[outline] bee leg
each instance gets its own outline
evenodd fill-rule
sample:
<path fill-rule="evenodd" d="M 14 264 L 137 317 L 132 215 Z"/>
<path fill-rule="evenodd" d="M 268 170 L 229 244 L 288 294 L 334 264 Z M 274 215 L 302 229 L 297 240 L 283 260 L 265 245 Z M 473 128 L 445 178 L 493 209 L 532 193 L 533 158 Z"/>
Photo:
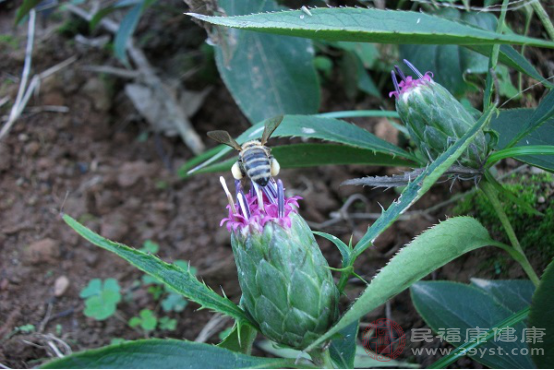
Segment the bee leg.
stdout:
<path fill-rule="evenodd" d="M 232 167 L 231 171 L 233 176 L 236 180 L 239 180 L 243 178 L 243 172 L 240 165 L 238 161 L 232 166 Z"/>
<path fill-rule="evenodd" d="M 270 170 L 271 176 L 275 177 L 279 174 L 280 170 L 280 166 L 277 160 L 272 156 L 270 159 Z"/>

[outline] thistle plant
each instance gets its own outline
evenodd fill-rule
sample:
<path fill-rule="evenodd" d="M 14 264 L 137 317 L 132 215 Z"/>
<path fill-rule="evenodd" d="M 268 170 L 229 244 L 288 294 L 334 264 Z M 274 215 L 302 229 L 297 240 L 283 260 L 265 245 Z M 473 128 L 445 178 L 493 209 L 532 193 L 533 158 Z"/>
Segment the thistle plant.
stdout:
<path fill-rule="evenodd" d="M 477 121 L 449 91 L 432 79 L 433 73 L 428 71 L 424 75 L 408 61 L 404 60 L 407 66 L 413 71 L 417 78 L 406 76 L 398 66 L 391 73 L 395 91 L 390 92 L 389 97 L 394 96 L 396 101 L 396 109 L 402 121 L 407 128 L 411 138 L 419 149 L 425 154 L 430 162 L 446 151 L 446 149 L 461 138 Z M 481 169 L 485 163 L 489 149 L 482 129 L 476 136 L 465 152 L 457 160 L 460 165 L 476 169 Z"/>
<path fill-rule="evenodd" d="M 241 301 L 243 307 L 252 317 L 264 335 L 278 343 L 297 349 L 303 349 L 320 337 L 334 323 L 338 316 L 338 291 L 333 280 L 328 263 L 322 254 L 309 227 L 297 211 L 299 197 L 285 198 L 282 180 L 272 180 L 263 190 L 263 194 L 256 195 L 254 190 L 244 193 L 240 181 L 236 180 L 236 203 L 225 184 L 225 180 L 220 178 L 229 202 L 228 209 L 229 215 L 221 221 L 231 233 L 231 239 L 240 284 L 243 294 Z M 251 189 L 256 189 L 253 184 Z"/>
<path fill-rule="evenodd" d="M 408 167 L 414 170 L 404 175 L 355 179 L 347 183 L 387 187 L 403 186 L 400 196 L 369 224 L 364 235 L 347 243 L 332 235 L 321 232 L 314 233 L 334 243 L 342 256 L 341 266 L 329 266 L 298 209 L 299 197 L 286 198 L 281 180 L 267 176 L 269 182 L 245 187 L 238 180 L 232 193 L 221 180 L 228 202 L 226 217 L 220 223 L 229 230 L 242 296 L 226 298 L 197 279 L 191 272 L 150 255 L 102 238 L 65 214 L 63 219 L 88 241 L 118 255 L 193 302 L 234 319 L 233 331 L 217 346 L 182 341 L 152 340 L 107 347 L 91 353 L 80 353 L 46 365 L 54 367 L 80 366 L 127 367 L 147 366 L 202 367 L 303 367 L 350 368 L 355 366 L 360 320 L 406 289 L 410 289 L 414 306 L 431 329 L 452 328 L 462 333 L 474 328 L 485 330 L 478 338 L 448 341 L 457 349 L 432 366 L 444 368 L 466 354 L 486 366 L 521 368 L 554 366 L 553 358 L 516 350 L 551 350 L 554 345 L 554 324 L 549 316 L 552 306 L 551 288 L 554 283 L 554 263 L 539 279 L 503 208 L 520 207 L 533 218 L 543 214 L 504 188 L 493 166 L 505 158 L 513 158 L 554 173 L 554 143 L 552 133 L 554 110 L 554 86 L 530 61 L 508 44 L 532 47 L 554 48 L 552 41 L 504 32 L 508 1 L 503 0 L 499 19 L 489 14 L 461 13 L 468 17 L 485 21 L 480 25 L 426 12 L 349 8 L 298 9 L 280 12 L 276 2 L 243 0 L 240 7 L 221 2 L 227 16 L 217 16 L 202 8 L 202 14 L 188 14 L 222 33 L 216 48 L 216 60 L 225 84 L 253 126 L 235 139 L 226 133 L 224 142 L 243 152 L 251 141 L 265 145 L 264 125 L 279 116 L 280 127 L 273 126 L 275 137 L 301 137 L 311 142 L 275 147 L 264 152 L 280 163 L 281 168 L 347 164 Z M 356 79 L 352 85 L 377 98 L 383 97 L 366 70 L 371 64 L 366 43 L 418 44 L 416 48 L 458 48 L 461 63 L 486 64 L 479 73 L 486 74 L 482 105 L 469 110 L 439 82 L 442 72 L 422 66 L 425 60 L 405 62 L 414 75 L 407 75 L 398 67 L 393 67 L 392 80 L 395 111 L 374 110 L 318 113 L 319 85 L 314 66 L 313 43 L 300 38 L 319 39 L 334 52 L 326 60 L 331 69 L 336 53 L 342 53 L 342 73 Z M 373 247 L 377 238 L 437 183 L 445 178 L 476 179 L 474 191 L 483 191 L 499 219 L 510 244 L 494 239 L 477 219 L 465 216 L 449 218 L 426 230 L 392 256 L 369 282 L 361 295 L 343 312 L 338 312 L 337 300 L 352 279 L 361 277 L 356 261 L 366 250 Z M 452 282 L 420 281 L 463 254 L 488 246 L 497 247 L 497 253 L 507 253 L 523 267 L 527 281 L 472 279 L 471 286 Z M 502 66 L 538 81 L 545 92 L 535 108 L 511 110 L 502 108 L 492 97 L 500 88 L 494 83 Z M 404 124 L 395 126 L 415 145 L 398 146 L 340 118 L 363 116 L 398 119 Z M 179 172 L 184 179 L 201 172 L 231 171 L 237 160 L 220 161 L 232 148 L 219 146 L 189 161 Z M 249 356 L 258 333 L 285 347 L 310 354 L 312 362 L 300 359 L 300 353 L 290 360 Z M 521 339 L 533 328 L 548 328 L 544 341 L 529 344 Z M 502 348 L 505 355 L 474 356 L 467 350 Z M 518 341 L 486 343 L 503 332 L 518 334 Z M 546 30 L 554 29 L 547 18 L 540 14 Z M 336 285 L 330 270 L 338 271 Z M 381 106 L 392 105 L 392 100 L 383 100 Z M 393 66 L 387 64 L 384 79 Z M 267 172 L 270 167 L 266 162 L 261 167 Z M 423 74 L 414 66 L 430 71 Z M 278 38 L 278 34 L 297 38 Z"/>

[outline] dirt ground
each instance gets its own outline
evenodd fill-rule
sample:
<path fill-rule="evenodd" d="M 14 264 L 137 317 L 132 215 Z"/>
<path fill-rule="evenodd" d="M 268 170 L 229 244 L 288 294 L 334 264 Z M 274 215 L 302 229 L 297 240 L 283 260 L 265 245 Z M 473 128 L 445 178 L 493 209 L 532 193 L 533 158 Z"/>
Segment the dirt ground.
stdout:
<path fill-rule="evenodd" d="M 116 278 L 125 292 L 143 275 L 123 260 L 84 241 L 61 220 L 60 211 L 69 214 L 109 239 L 139 248 L 147 238 L 160 244 L 159 256 L 166 261 L 187 260 L 198 270 L 198 275 L 217 291 L 220 286 L 231 299 L 238 301 L 240 294 L 227 231 L 218 224 L 224 216 L 226 200 L 218 181 L 219 174 L 201 175 L 182 181 L 175 171 L 193 155 L 180 140 L 148 132 L 148 126 L 124 95 L 121 80 L 85 70 L 88 65 L 118 65 L 109 52 L 83 46 L 57 31 L 50 21 L 40 23 L 33 59 L 33 71 L 40 72 L 72 56 L 77 56 L 77 61 L 42 83 L 40 92 L 0 146 L 0 366 L 34 368 L 57 354 L 48 345 L 53 336 L 69 346 L 73 352 L 109 344 L 112 338 L 137 339 L 145 336 L 125 323 L 145 307 L 159 312 L 159 304 L 144 290 L 135 291 L 133 299 L 119 304 L 117 316 L 99 322 L 83 315 L 84 304 L 78 293 L 94 278 Z M 382 204 L 386 208 L 398 194 L 392 191 L 339 187 L 344 180 L 365 175 L 390 174 L 398 170 L 375 167 L 343 166 L 283 171 L 282 179 L 291 193 L 303 196 L 300 213 L 315 226 L 330 219 L 330 213 L 338 211 L 352 195 L 359 194 L 350 211 L 378 213 Z M 370 279 L 401 246 L 448 214 L 448 207 L 430 213 L 394 223 L 358 261 L 358 272 Z M 173 16 L 156 25 L 160 35 L 146 43 L 146 50 L 160 69 L 175 67 L 164 57 L 180 50 L 184 53 L 197 47 L 204 39 L 203 31 L 182 17 Z M 203 138 L 210 129 L 223 128 L 237 135 L 249 126 L 218 77 L 214 86 L 191 123 Z M 470 277 L 493 278 L 524 278 L 523 272 L 515 265 L 499 277 L 489 261 L 499 252 L 486 249 L 470 253 L 432 274 L 431 278 L 468 282 Z M 16 33 L 18 45 L 1 51 L 2 93 L 15 97 L 23 63 L 26 27 L 11 28 L 13 9 L 0 9 L 1 33 Z M 154 331 L 150 336 L 195 339 L 213 316 L 209 311 L 197 311 L 197 304 L 190 303 L 183 312 L 170 314 L 179 321 L 175 331 Z M 425 325 L 416 313 L 406 292 L 390 301 L 391 317 L 407 330 Z M 322 111 L 375 108 L 369 98 L 350 102 L 329 85 L 323 93 Z M 447 199 L 455 192 L 470 188 L 471 184 L 456 184 L 450 193 L 450 184 L 437 185 L 413 209 L 426 209 Z M 356 242 L 371 221 L 347 220 L 322 229 L 347 241 L 353 233 Z M 357 124 L 391 140 L 397 139 L 394 131 L 378 119 L 356 119 Z M 329 243 L 320 239 L 320 244 L 331 266 L 340 266 L 340 253 Z M 186 31 L 169 46 L 165 36 L 178 29 Z M 40 111 L 43 106 L 66 106 L 66 113 Z M 17 333 L 16 328 L 28 324 L 35 325 L 36 331 L 27 334 Z M 368 322 L 385 315 L 384 306 L 363 319 Z M 354 284 L 347 294 L 351 300 L 362 291 L 363 286 Z M 455 367 L 481 367 L 469 359 L 461 359 Z M 433 359 L 411 358 L 407 359 L 425 366 Z M 205 82 L 192 79 L 190 89 L 201 88 Z M 208 342 L 218 342 L 217 332 L 208 338 Z M 65 289 L 60 289 L 60 280 L 69 282 Z M 348 306 L 349 300 L 344 296 L 343 308 Z M 228 322 L 219 327 L 219 332 L 229 326 Z M 1 115 L 10 113 L 3 106 Z M 60 349 L 66 348 L 54 339 Z"/>

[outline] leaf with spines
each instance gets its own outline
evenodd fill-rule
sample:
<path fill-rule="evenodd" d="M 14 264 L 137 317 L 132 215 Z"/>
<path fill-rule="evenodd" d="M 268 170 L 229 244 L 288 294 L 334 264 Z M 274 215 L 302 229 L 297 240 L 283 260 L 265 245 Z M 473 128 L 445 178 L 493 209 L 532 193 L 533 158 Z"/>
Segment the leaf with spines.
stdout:
<path fill-rule="evenodd" d="M 300 10 L 296 10 L 231 17 L 219 17 L 190 13 L 188 15 L 215 25 L 282 35 L 336 41 L 373 42 L 399 44 L 441 44 L 476 45 L 512 44 L 554 48 L 554 42 L 516 35 L 505 35 L 481 29 L 423 13 L 374 9 L 353 8 L 345 7 L 343 8 L 322 8 L 310 9 L 311 15 L 306 15 Z"/>
<path fill-rule="evenodd" d="M 150 339 L 126 342 L 101 348 L 76 353 L 47 363 L 40 368 L 46 369 L 67 368 L 65 369 L 102 368 L 129 369 L 150 368 L 174 369 L 195 368 L 205 369 L 254 368 L 287 368 L 306 367 L 306 362 L 296 364 L 294 360 L 286 359 L 253 357 L 208 344 L 168 339 Z"/>
<path fill-rule="evenodd" d="M 84 238 L 93 244 L 109 251 L 121 257 L 137 268 L 164 283 L 174 291 L 201 305 L 201 308 L 208 308 L 232 317 L 236 320 L 243 322 L 248 322 L 255 327 L 257 326 L 243 310 L 228 299 L 220 296 L 211 289 L 205 284 L 201 282 L 192 274 L 175 265 L 166 263 L 156 257 L 126 246 L 122 244 L 110 241 L 95 233 L 81 224 L 71 217 L 67 215 L 63 215 L 64 221 L 79 234 Z"/>

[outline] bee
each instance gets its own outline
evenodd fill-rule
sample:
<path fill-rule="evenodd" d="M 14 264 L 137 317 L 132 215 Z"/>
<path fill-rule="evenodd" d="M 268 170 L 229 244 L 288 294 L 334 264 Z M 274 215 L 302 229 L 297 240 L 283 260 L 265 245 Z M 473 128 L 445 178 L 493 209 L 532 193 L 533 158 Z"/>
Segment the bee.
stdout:
<path fill-rule="evenodd" d="M 271 177 L 277 176 L 280 170 L 280 166 L 277 160 L 272 156 L 269 148 L 264 146 L 272 134 L 282 121 L 284 116 L 280 116 L 266 121 L 261 140 L 252 140 L 240 145 L 233 139 L 227 131 L 221 130 L 211 131 L 207 133 L 210 138 L 218 142 L 229 146 L 239 151 L 239 157 L 237 162 L 233 165 L 232 170 L 233 177 L 238 180 L 247 177 L 261 187 L 265 187 L 268 183 Z"/>

